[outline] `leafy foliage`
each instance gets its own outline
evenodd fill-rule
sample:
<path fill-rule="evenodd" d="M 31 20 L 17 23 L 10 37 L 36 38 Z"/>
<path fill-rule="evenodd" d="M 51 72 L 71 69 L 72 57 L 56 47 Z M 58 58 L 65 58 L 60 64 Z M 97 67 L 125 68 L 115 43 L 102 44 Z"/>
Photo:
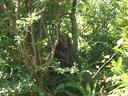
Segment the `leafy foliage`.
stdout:
<path fill-rule="evenodd" d="M 0 0 L 0 62 L 0 95 L 9 96 L 7 95 L 20 96 L 105 96 L 103 95 L 112 96 L 114 95 L 119 96 L 127 96 L 128 88 L 128 69 L 127 71 L 128 65 L 128 12 L 128 0 L 58 0 L 10 0 L 12 1 L 4 0 Z M 58 34 L 60 31 L 68 34 L 72 40 L 76 47 L 80 63 L 81 69 L 78 69 L 75 65 L 70 68 L 61 68 L 60 62 L 54 58 L 55 49 L 58 42 Z M 78 45 L 77 47 L 76 41 L 78 41 Z M 76 6 L 74 6 L 76 1 Z M 71 16 L 75 16 L 74 18 Z"/>

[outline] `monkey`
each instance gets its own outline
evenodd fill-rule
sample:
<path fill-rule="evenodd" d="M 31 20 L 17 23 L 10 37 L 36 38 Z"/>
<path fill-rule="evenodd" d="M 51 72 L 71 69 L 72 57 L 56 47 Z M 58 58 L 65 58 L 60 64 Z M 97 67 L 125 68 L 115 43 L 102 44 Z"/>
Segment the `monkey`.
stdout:
<path fill-rule="evenodd" d="M 69 34 L 64 33 L 60 33 L 59 36 L 59 42 L 56 48 L 55 55 L 54 57 L 58 59 L 60 62 L 61 66 L 67 67 L 71 67 L 75 64 L 78 64 L 79 66 L 79 61 L 75 50 L 72 43 L 71 44 L 71 40 L 69 36 L 67 35 Z"/>
<path fill-rule="evenodd" d="M 59 62 L 60 60 L 60 64 L 59 68 L 64 68 L 68 67 L 71 68 L 75 63 L 78 64 L 77 68 L 78 67 L 79 68 L 79 61 L 75 50 L 71 41 L 70 37 L 67 35 L 69 34 L 63 33 L 60 32 L 59 34 L 59 38 L 58 45 L 56 46 L 54 58 L 56 58 Z M 67 82 L 63 79 L 66 77 L 62 74 L 55 73 L 57 72 L 53 70 L 52 71 L 52 66 L 49 70 L 48 76 L 49 74 L 50 76 L 48 77 L 50 77 L 48 81 L 51 81 L 50 83 L 48 82 L 48 85 L 47 85 L 50 90 L 52 90 L 58 86 L 59 85 L 63 83 L 63 82 Z M 60 96 L 60 94 L 56 94 L 56 96 Z M 64 73 L 67 74 L 71 74 L 68 72 Z M 64 96 L 68 96 L 67 93 L 66 95 L 62 95 Z M 57 76 L 57 78 L 54 77 Z"/>

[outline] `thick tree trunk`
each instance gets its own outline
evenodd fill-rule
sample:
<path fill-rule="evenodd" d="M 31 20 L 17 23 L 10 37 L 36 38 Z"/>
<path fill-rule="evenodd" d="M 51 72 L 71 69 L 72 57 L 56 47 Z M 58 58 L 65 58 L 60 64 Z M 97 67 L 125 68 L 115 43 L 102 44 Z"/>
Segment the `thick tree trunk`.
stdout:
<path fill-rule="evenodd" d="M 72 25 L 72 36 L 73 42 L 75 49 L 76 50 L 77 50 L 78 44 L 77 39 L 78 41 L 78 36 L 77 25 L 75 16 L 76 10 L 76 6 L 77 0 L 73 0 L 71 13 L 70 16 L 71 21 Z"/>

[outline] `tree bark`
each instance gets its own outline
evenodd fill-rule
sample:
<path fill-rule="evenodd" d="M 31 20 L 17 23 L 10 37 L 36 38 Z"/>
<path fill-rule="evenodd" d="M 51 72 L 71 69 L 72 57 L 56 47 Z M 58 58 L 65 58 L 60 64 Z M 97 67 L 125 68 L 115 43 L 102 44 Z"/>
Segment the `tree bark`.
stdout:
<path fill-rule="evenodd" d="M 78 46 L 78 41 L 77 43 L 78 39 L 78 37 L 77 24 L 75 16 L 76 10 L 76 6 L 77 0 L 73 0 L 72 4 L 72 8 L 70 16 L 71 21 L 72 25 L 72 36 L 73 42 L 75 49 L 76 51 Z"/>

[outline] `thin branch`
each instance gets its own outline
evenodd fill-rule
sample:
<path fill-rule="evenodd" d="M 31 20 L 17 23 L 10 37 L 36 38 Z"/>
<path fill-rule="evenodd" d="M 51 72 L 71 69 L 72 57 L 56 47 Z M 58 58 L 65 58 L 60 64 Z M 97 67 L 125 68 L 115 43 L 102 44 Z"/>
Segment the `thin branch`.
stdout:
<path fill-rule="evenodd" d="M 49 59 L 46 63 L 45 66 L 46 64 L 46 69 L 45 67 L 43 74 L 42 73 L 41 78 L 43 78 L 45 74 L 51 63 L 54 57 L 56 46 L 58 45 L 59 41 L 59 21 L 60 13 L 58 11 L 58 14 L 56 16 L 56 24 L 57 22 L 56 29 L 56 38 L 54 46 L 52 46 L 52 48 L 51 55 Z M 58 3 L 56 2 L 55 0 L 56 4 Z M 57 6 L 56 9 L 57 11 Z"/>
<path fill-rule="evenodd" d="M 43 8 L 39 11 L 36 13 L 41 15 L 41 13 L 45 11 L 47 3 L 47 0 L 44 0 L 45 4 Z M 39 37 L 40 36 L 38 40 L 40 40 L 43 34 L 44 33 L 40 31 Z M 40 22 L 40 30 L 42 30 L 42 24 L 45 25 L 42 23 L 42 19 Z"/>
<path fill-rule="evenodd" d="M 108 62 L 112 60 L 112 58 L 119 52 L 115 52 L 109 60 L 101 66 L 92 78 L 94 78 L 98 73 Z M 121 49 L 125 46 L 123 46 L 119 49 Z"/>
<path fill-rule="evenodd" d="M 32 61 L 28 54 L 28 53 L 25 46 L 25 42 L 23 42 L 23 44 L 24 52 L 27 57 L 32 64 Z"/>
<path fill-rule="evenodd" d="M 9 30 L 10 32 L 14 34 L 15 33 L 6 23 L 5 25 Z"/>
<path fill-rule="evenodd" d="M 37 14 L 40 14 L 45 11 L 47 3 L 47 0 L 44 0 L 45 4 L 43 8 L 39 11 L 38 10 Z"/>
<path fill-rule="evenodd" d="M 44 70 L 42 76 L 41 74 L 41 78 L 43 78 L 45 74 L 51 63 L 54 57 L 55 52 L 55 48 L 54 46 L 51 52 L 51 55 L 48 61 L 45 63 L 46 67 Z"/>
<path fill-rule="evenodd" d="M 38 70 L 38 66 L 34 64 L 29 56 L 24 43 L 23 41 L 24 53 L 25 53 L 24 56 L 26 55 L 31 64 L 33 64 L 35 66 L 36 70 Z M 25 59 L 26 59 L 26 58 L 25 57 Z"/>
<path fill-rule="evenodd" d="M 28 34 L 29 31 L 26 29 L 26 34 L 25 32 L 24 40 L 27 38 Z"/>
<path fill-rule="evenodd" d="M 37 48 L 38 50 L 37 49 L 38 53 L 40 65 L 42 65 L 42 62 L 40 54 L 39 47 Z"/>
<path fill-rule="evenodd" d="M 56 19 L 57 24 L 56 27 L 56 37 L 55 44 L 55 48 L 58 44 L 59 38 L 59 21 L 60 13 L 58 13 L 62 10 L 59 10 L 59 12 L 57 12 Z M 57 2 L 58 4 L 57 0 L 55 0 L 56 6 L 56 11 L 57 9 Z"/>
<path fill-rule="evenodd" d="M 5 13 L 7 14 L 10 21 L 15 28 L 15 23 L 11 15 L 10 15 L 6 6 L 4 2 L 2 7 Z"/>
<path fill-rule="evenodd" d="M 18 20 L 19 16 L 19 12 L 20 0 L 16 0 L 16 6 L 15 10 L 16 16 L 16 20 Z"/>
<path fill-rule="evenodd" d="M 33 45 L 32 45 L 34 53 L 34 55 L 33 59 L 34 63 L 33 63 L 37 70 L 38 70 L 38 68 L 36 64 L 38 62 L 36 60 L 37 56 L 36 47 Z M 31 26 L 31 33 L 30 31 L 31 34 L 32 44 L 36 43 L 35 42 L 33 31 L 33 25 L 32 27 L 33 23 Z"/>
<path fill-rule="evenodd" d="M 38 10 L 37 14 L 41 14 L 45 9 L 45 7 L 43 7 L 39 12 Z"/>
<path fill-rule="evenodd" d="M 51 48 L 53 47 L 52 42 L 48 33 L 47 28 L 43 19 L 45 18 L 42 17 L 41 19 L 43 26 L 45 32 L 46 32 L 48 40 L 49 43 Z M 42 14 L 40 13 L 44 11 L 44 9 L 46 9 L 47 0 L 45 0 L 45 4 L 44 8 L 43 8 L 37 13 Z"/>
<path fill-rule="evenodd" d="M 112 58 L 119 52 L 115 52 L 109 60 L 101 66 L 92 78 L 96 78 L 95 77 L 99 72 L 108 62 L 112 60 Z"/>
<path fill-rule="evenodd" d="M 44 22 L 43 17 L 41 18 L 43 25 L 44 31 L 46 32 L 48 40 L 49 43 L 51 48 L 53 48 L 52 42 L 48 32 Z"/>
<path fill-rule="evenodd" d="M 28 0 L 25 0 L 25 6 L 28 13 L 29 8 L 28 7 Z"/>
<path fill-rule="evenodd" d="M 42 29 L 43 31 L 42 26 L 42 21 L 40 19 L 40 32 L 38 41 L 42 39 L 41 38 L 43 35 Z"/>

